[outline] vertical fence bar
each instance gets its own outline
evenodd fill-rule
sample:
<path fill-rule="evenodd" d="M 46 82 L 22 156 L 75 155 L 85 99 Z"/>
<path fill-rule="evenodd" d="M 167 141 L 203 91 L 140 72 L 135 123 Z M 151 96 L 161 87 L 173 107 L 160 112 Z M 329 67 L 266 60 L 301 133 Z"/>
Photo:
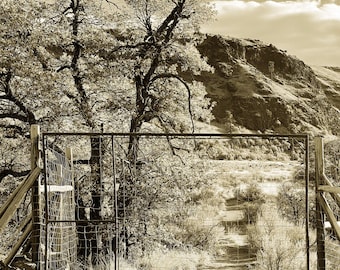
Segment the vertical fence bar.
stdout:
<path fill-rule="evenodd" d="M 118 186 L 116 176 L 116 157 L 115 150 L 114 137 L 115 136 L 111 135 L 111 141 L 112 161 L 112 171 L 114 183 L 114 210 L 115 230 L 114 249 L 114 260 L 115 258 L 114 266 L 114 270 L 118 270 L 119 268 L 118 256 L 119 252 L 119 236 L 118 229 L 119 231 L 118 222 L 118 200 L 117 196 L 118 192 Z"/>
<path fill-rule="evenodd" d="M 319 197 L 323 195 L 323 192 L 319 190 L 319 187 L 322 183 L 322 177 L 324 173 L 324 154 L 323 137 L 317 137 L 314 139 L 315 143 L 315 178 L 316 184 L 315 182 L 316 204 L 316 219 L 317 241 L 317 270 L 326 270 L 325 246 L 325 232 L 324 225 L 325 219 L 323 211 L 319 201 Z"/>
<path fill-rule="evenodd" d="M 44 167 L 44 185 L 43 189 L 38 192 L 43 192 L 44 200 L 44 206 L 43 204 L 44 209 L 45 210 L 41 211 L 41 215 L 44 215 L 44 224 L 42 225 L 46 226 L 43 228 L 44 232 L 44 247 L 42 246 L 39 253 L 45 255 L 43 259 L 41 255 L 41 260 L 44 260 L 44 268 L 41 267 L 41 269 L 47 270 L 47 260 L 48 262 L 47 253 L 47 237 L 48 239 L 47 230 L 47 221 L 48 217 L 47 208 L 47 198 L 48 200 L 47 193 L 47 188 L 46 184 L 47 178 L 47 156 L 46 158 L 47 152 L 47 139 L 45 135 L 43 133 L 42 138 L 43 150 L 42 148 Z M 41 193 L 40 196 L 42 196 Z"/>
<path fill-rule="evenodd" d="M 73 214 L 73 218 L 76 219 L 76 211 L 75 206 L 76 204 L 75 199 L 76 201 L 75 192 L 75 183 L 74 178 L 75 180 L 74 168 L 73 149 L 70 147 L 66 147 L 65 152 L 65 157 L 69 164 L 69 168 L 70 172 L 71 182 L 70 184 L 73 188 L 71 192 L 71 198 L 69 199 L 73 209 L 74 209 Z M 68 255 L 68 259 L 69 259 L 72 266 L 75 264 L 76 260 L 75 256 L 77 253 L 77 246 L 76 223 L 72 223 L 75 224 L 70 227 L 72 228 L 68 228 L 68 234 L 69 248 L 71 248 L 71 252 Z M 72 245 L 72 247 L 69 246 Z"/>
<path fill-rule="evenodd" d="M 304 142 L 305 144 L 305 194 L 305 221 L 306 245 L 306 266 L 307 270 L 311 269 L 310 268 L 310 250 L 309 229 L 309 137 L 307 134 Z"/>
<path fill-rule="evenodd" d="M 47 166 L 47 138 L 44 133 L 43 136 L 43 151 L 44 171 L 44 185 L 43 190 L 40 191 L 43 192 L 44 198 L 44 216 L 45 220 L 44 227 L 45 225 L 44 232 L 44 248 L 42 245 L 40 252 L 42 253 L 43 250 L 44 254 L 44 270 L 48 270 L 48 221 L 49 217 L 48 210 L 48 200 L 47 183 L 48 179 Z"/>
<path fill-rule="evenodd" d="M 32 225 L 33 223 L 31 239 L 32 251 L 32 260 L 36 265 L 38 270 L 40 269 L 39 256 L 40 234 L 40 212 L 39 189 L 39 184 L 40 186 L 39 180 L 39 176 L 32 186 Z M 30 153 L 31 161 L 31 171 L 33 171 L 36 167 L 40 166 L 40 150 L 39 146 L 40 138 L 40 125 L 32 125 L 30 130 L 31 142 L 31 155 Z"/>

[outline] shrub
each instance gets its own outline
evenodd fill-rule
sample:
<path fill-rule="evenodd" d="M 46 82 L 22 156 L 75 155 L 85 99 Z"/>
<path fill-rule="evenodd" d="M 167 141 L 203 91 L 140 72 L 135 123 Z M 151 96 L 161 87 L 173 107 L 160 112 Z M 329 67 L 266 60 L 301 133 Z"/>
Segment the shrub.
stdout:
<path fill-rule="evenodd" d="M 241 189 L 239 188 L 235 190 L 235 196 L 237 200 L 244 203 L 244 215 L 248 224 L 251 224 L 256 222 L 258 216 L 261 211 L 261 207 L 262 205 L 265 201 L 265 196 L 257 184 L 249 184 L 245 189 Z"/>
<path fill-rule="evenodd" d="M 211 207 L 196 209 L 194 213 L 189 217 L 183 220 L 177 225 L 180 229 L 174 234 L 176 239 L 180 242 L 186 247 L 187 247 L 208 251 L 215 253 L 220 239 L 224 236 L 224 228 L 218 221 L 213 219 L 212 215 L 214 214 L 215 209 Z"/>
<path fill-rule="evenodd" d="M 265 196 L 261 190 L 257 183 L 253 183 L 249 185 L 244 189 L 240 189 L 240 188 L 235 190 L 235 196 L 239 201 L 244 202 L 262 202 L 262 204 L 265 200 Z"/>
<path fill-rule="evenodd" d="M 305 220 L 305 191 L 294 187 L 292 184 L 283 184 L 280 188 L 277 198 L 278 211 L 282 216 L 295 224 L 303 224 Z"/>
<path fill-rule="evenodd" d="M 257 263 L 254 269 L 257 270 L 270 270 L 305 269 L 305 261 L 306 257 L 305 252 L 304 229 L 302 226 L 296 226 L 281 218 L 278 214 L 275 205 L 266 205 L 263 214 L 259 216 L 256 226 L 255 224 L 248 227 L 249 242 L 253 248 L 257 248 Z"/>
<path fill-rule="evenodd" d="M 245 207 L 243 211 L 246 219 L 246 222 L 249 224 L 253 224 L 257 222 L 258 217 L 261 212 L 262 202 L 260 202 L 256 201 L 258 202 L 249 203 L 245 203 Z"/>

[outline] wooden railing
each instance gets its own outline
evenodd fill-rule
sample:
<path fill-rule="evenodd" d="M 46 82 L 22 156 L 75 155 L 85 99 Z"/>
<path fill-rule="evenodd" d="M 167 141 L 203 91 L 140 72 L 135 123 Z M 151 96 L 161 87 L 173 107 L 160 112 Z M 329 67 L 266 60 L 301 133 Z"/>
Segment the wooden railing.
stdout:
<path fill-rule="evenodd" d="M 25 198 L 25 194 L 29 191 L 38 177 L 41 171 L 41 169 L 37 167 L 32 171 L 29 175 L 15 190 L 1 207 L 0 210 L 0 234 L 4 228 L 9 222 L 13 216 L 16 212 L 24 198 Z"/>
<path fill-rule="evenodd" d="M 38 250 L 40 230 L 39 229 L 39 208 L 38 192 L 39 184 L 39 176 L 42 170 L 40 155 L 39 143 L 40 139 L 40 133 L 38 124 L 31 127 L 31 172 L 27 177 L 14 191 L 0 208 L 0 236 L 4 229 L 12 219 L 14 215 L 21 206 L 26 194 L 31 190 L 32 192 L 32 198 L 31 202 L 32 206 L 32 211 L 19 225 L 14 235 L 21 235 L 8 252 L 6 258 L 0 264 L 0 269 L 5 268 L 6 270 L 21 247 L 30 236 L 31 245 L 32 245 L 32 257 L 33 262 L 37 262 L 38 258 Z"/>
<path fill-rule="evenodd" d="M 337 219 L 330 206 L 325 194 L 328 192 L 336 204 L 340 207 L 340 187 L 334 186 L 331 180 L 327 177 L 325 173 L 324 160 L 324 145 L 322 137 L 315 137 L 315 179 L 316 183 L 315 187 L 316 195 L 316 218 L 317 240 L 317 270 L 325 270 L 326 268 L 325 238 L 325 219 L 326 217 L 331 226 L 334 233 L 338 240 L 340 240 L 340 227 Z"/>

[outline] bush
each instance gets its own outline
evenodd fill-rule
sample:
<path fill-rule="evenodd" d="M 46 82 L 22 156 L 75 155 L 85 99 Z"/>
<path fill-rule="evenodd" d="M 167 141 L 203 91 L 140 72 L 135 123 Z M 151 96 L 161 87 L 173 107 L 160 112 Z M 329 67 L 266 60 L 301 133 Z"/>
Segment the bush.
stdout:
<path fill-rule="evenodd" d="M 265 201 L 265 196 L 257 184 L 250 184 L 243 190 L 239 188 L 235 190 L 235 196 L 239 202 L 245 203 L 244 204 L 244 215 L 248 224 L 252 224 L 256 222 L 257 218 L 261 211 L 261 207 L 262 205 Z"/>
<path fill-rule="evenodd" d="M 184 247 L 193 248 L 208 251 L 213 254 L 216 250 L 220 239 L 224 236 L 224 228 L 218 221 L 213 219 L 212 214 L 214 214 L 214 208 L 209 207 L 207 208 L 197 208 L 193 214 L 189 217 L 183 220 L 177 225 L 179 229 L 174 235 L 177 240 L 182 243 Z"/>
<path fill-rule="evenodd" d="M 239 201 L 244 202 L 262 202 L 262 204 L 265 200 L 265 196 L 261 190 L 257 183 L 253 183 L 249 185 L 244 189 L 236 189 L 235 194 L 235 196 Z"/>
<path fill-rule="evenodd" d="M 304 229 L 302 226 L 296 226 L 284 220 L 278 215 L 276 207 L 273 205 L 267 205 L 263 215 L 259 216 L 257 224 L 248 227 L 249 242 L 253 248 L 257 248 L 257 263 L 254 269 L 257 270 L 283 270 L 292 269 L 301 270 L 306 268 L 305 262 L 306 257 L 305 252 Z"/>
<path fill-rule="evenodd" d="M 305 191 L 300 189 L 295 188 L 292 184 L 283 184 L 280 188 L 277 198 L 278 211 L 283 217 L 297 225 L 298 224 L 304 224 L 305 220 Z"/>
<path fill-rule="evenodd" d="M 258 217 L 261 212 L 263 202 L 254 202 L 252 203 L 245 203 L 245 207 L 243 211 L 245 217 L 248 224 L 253 224 L 257 222 Z"/>

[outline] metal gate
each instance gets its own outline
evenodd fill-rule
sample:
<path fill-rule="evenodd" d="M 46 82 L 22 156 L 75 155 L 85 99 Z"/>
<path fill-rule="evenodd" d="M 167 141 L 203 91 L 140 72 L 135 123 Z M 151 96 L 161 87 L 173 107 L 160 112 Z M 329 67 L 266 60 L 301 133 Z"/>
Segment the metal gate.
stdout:
<path fill-rule="evenodd" d="M 256 226 L 257 218 L 253 213 L 255 201 L 244 195 L 251 186 L 251 180 L 238 184 L 230 198 L 225 198 L 225 213 L 230 214 L 235 208 L 233 200 L 242 205 L 242 222 L 235 222 L 225 217 L 202 222 L 198 216 L 191 216 L 188 209 L 184 208 L 186 204 L 196 203 L 194 193 L 199 186 L 208 184 L 210 177 L 231 160 L 242 169 L 241 160 L 251 160 L 249 167 L 258 165 L 257 154 L 269 155 L 278 165 L 284 155 L 283 162 L 293 162 L 298 166 L 299 180 L 303 185 L 303 213 L 297 222 L 304 225 L 304 242 L 302 254 L 306 269 L 310 269 L 309 200 L 309 139 L 307 135 L 229 134 L 159 134 L 102 133 L 43 133 L 44 177 L 42 181 L 43 206 L 40 250 L 42 263 L 41 267 L 47 269 L 108 269 L 133 269 L 127 267 L 142 258 L 150 247 L 157 247 L 166 250 L 174 250 L 179 246 L 183 247 L 178 238 L 189 240 L 187 247 L 194 247 L 193 240 L 177 232 L 176 239 L 170 239 L 167 229 L 161 222 L 162 218 L 161 213 L 171 212 L 174 218 L 177 211 L 184 211 L 188 217 L 184 226 L 195 224 L 193 231 L 198 226 L 195 221 L 206 227 L 206 231 L 213 230 L 217 225 L 223 227 L 226 234 L 232 228 L 242 231 L 249 225 Z M 265 256 L 259 259 L 258 248 L 247 249 L 248 255 L 244 258 L 239 256 L 243 252 L 241 246 L 234 249 L 228 245 L 224 248 L 236 251 L 235 259 L 240 263 L 256 264 L 258 260 L 266 260 Z M 260 188 L 271 183 L 266 177 L 273 179 L 258 168 Z M 274 194 L 266 194 L 270 199 L 266 204 L 274 206 L 276 198 Z M 275 163 L 268 160 L 268 167 Z M 186 195 L 189 201 L 182 200 Z M 270 213 L 262 216 L 270 217 Z M 63 154 L 66 148 L 68 154 Z M 220 173 L 227 174 L 227 170 Z M 201 243 L 197 243 L 197 250 Z M 273 211 L 269 209 L 261 211 Z"/>

